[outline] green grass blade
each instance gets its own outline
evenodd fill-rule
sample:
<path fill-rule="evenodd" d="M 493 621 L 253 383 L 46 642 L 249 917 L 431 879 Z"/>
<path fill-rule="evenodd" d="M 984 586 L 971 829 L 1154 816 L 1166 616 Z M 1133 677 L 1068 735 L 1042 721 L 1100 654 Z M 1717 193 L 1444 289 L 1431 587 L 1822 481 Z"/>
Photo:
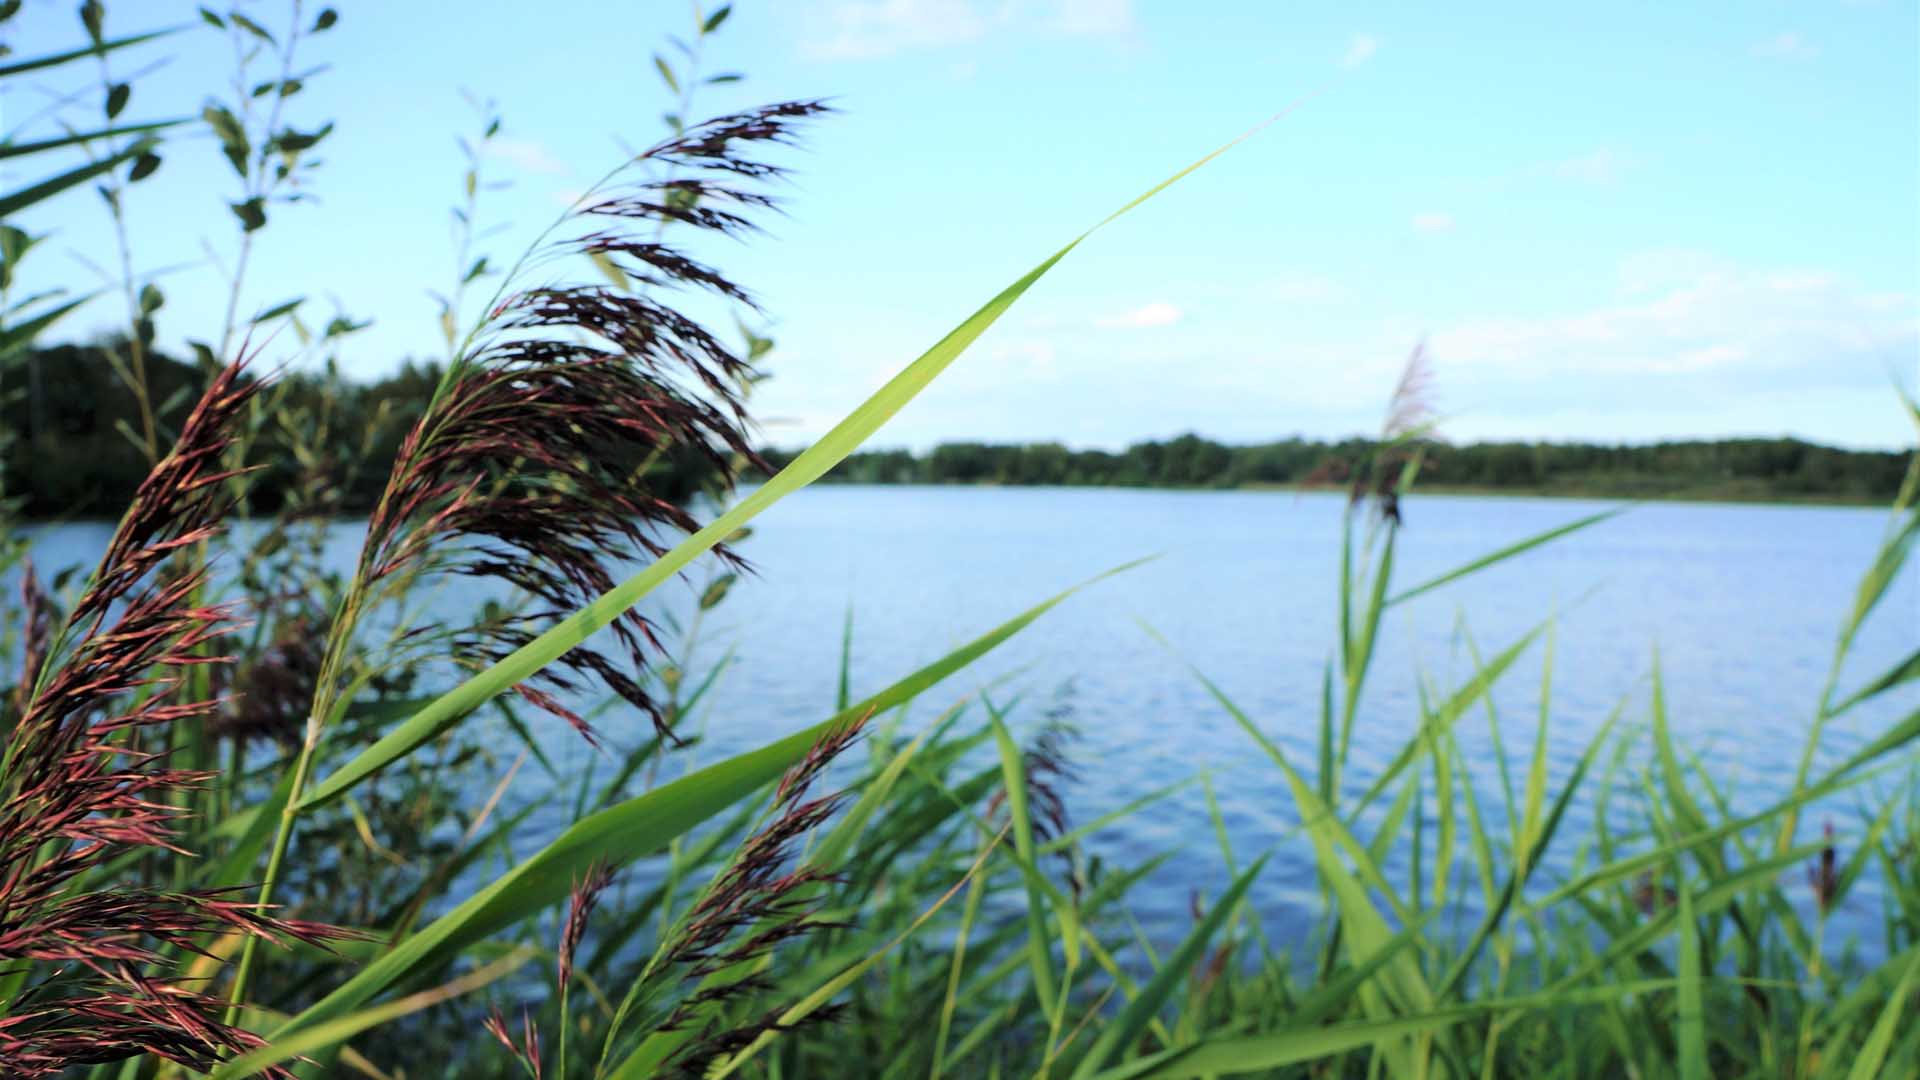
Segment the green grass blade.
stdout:
<path fill-rule="evenodd" d="M 1140 992 L 1119 1015 L 1103 1027 L 1071 1075 L 1077 1080 L 1092 1076 L 1124 1047 L 1131 1046 L 1147 1028 L 1178 984 L 1188 976 L 1265 864 L 1266 857 L 1262 856 L 1237 878 Z"/>
<path fill-rule="evenodd" d="M 303 810 L 329 802 L 361 781 L 435 737 L 488 700 L 522 682 L 617 619 L 657 587 L 775 503 L 822 476 L 851 453 L 937 377 L 1056 264 L 1093 233 L 1260 130 L 1256 128 L 1175 173 L 1078 236 L 995 296 L 889 381 L 771 479 L 648 566 L 510 654 L 441 697 L 323 781 L 299 804 Z"/>
<path fill-rule="evenodd" d="M 1677 921 L 1679 926 L 1676 1019 L 1676 1034 L 1679 1052 L 1679 1073 L 1681 1080 L 1707 1080 L 1707 1054 L 1701 966 L 1701 943 L 1692 902 L 1692 890 L 1683 882 L 1677 887 L 1678 899 Z M 1676 859 L 1675 867 L 1677 875 L 1680 865 Z"/>
<path fill-rule="evenodd" d="M 1396 605 L 1514 557 L 1546 543 L 1601 522 L 1625 512 L 1628 507 L 1618 507 L 1581 518 L 1504 547 L 1393 596 L 1385 602 L 1390 606 Z"/>
<path fill-rule="evenodd" d="M 1130 563 L 1062 592 L 836 716 L 786 738 L 705 769 L 579 821 L 546 848 L 384 956 L 290 1022 L 285 1030 L 317 1025 L 344 1015 L 416 968 L 453 955 L 462 946 L 564 899 L 574 882 L 598 861 L 616 867 L 665 847 L 669 841 L 771 781 L 813 746 L 820 734 L 834 726 L 904 702 L 980 657 L 1084 586 L 1134 565 Z"/>
<path fill-rule="evenodd" d="M 1870 1080 L 1881 1075 L 1881 1067 L 1894 1037 L 1899 1030 L 1906 999 L 1920 973 L 1920 955 L 1916 955 L 1906 966 L 1906 971 L 1882 1010 L 1868 1038 L 1858 1054 L 1848 1075 L 1850 1080 Z"/>

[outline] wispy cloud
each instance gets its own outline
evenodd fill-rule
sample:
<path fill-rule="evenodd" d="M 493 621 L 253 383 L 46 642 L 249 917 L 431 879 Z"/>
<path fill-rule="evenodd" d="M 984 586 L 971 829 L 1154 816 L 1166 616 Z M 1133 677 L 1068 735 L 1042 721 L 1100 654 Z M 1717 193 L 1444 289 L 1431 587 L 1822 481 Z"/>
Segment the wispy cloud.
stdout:
<path fill-rule="evenodd" d="M 1010 0 L 827 0 L 799 6 L 804 25 L 823 29 L 801 40 L 802 55 L 814 60 L 856 60 L 881 58 L 909 51 L 952 47 L 977 42 L 992 36 L 1021 33 L 1091 38 L 1127 36 L 1136 29 L 1131 0 L 1048 0 L 1017 4 Z"/>
<path fill-rule="evenodd" d="M 1815 271 L 1742 267 L 1694 252 L 1663 275 L 1652 269 L 1660 260 L 1651 254 L 1622 261 L 1620 279 L 1624 296 L 1613 303 L 1557 316 L 1476 319 L 1434 333 L 1433 346 L 1442 363 L 1531 376 L 1733 374 L 1769 385 L 1793 372 L 1808 378 L 1844 381 L 1865 374 L 1878 379 L 1891 359 L 1911 355 L 1920 344 L 1920 320 L 1913 316 L 1915 297 L 1863 291 L 1836 275 Z"/>
<path fill-rule="evenodd" d="M 526 172 L 542 175 L 561 176 L 571 175 L 574 171 L 570 165 L 556 157 L 545 145 L 537 140 L 497 136 L 484 144 L 484 152 L 488 157 L 509 163 Z"/>
<path fill-rule="evenodd" d="M 1638 162 L 1629 154 L 1607 147 L 1602 147 L 1587 153 L 1549 163 L 1543 168 L 1546 173 L 1559 179 L 1602 185 L 1617 183 L 1625 172 Z"/>
<path fill-rule="evenodd" d="M 1763 58 L 1792 60 L 1809 59 L 1819 54 L 1819 48 L 1798 32 L 1784 32 L 1754 45 L 1751 50 L 1753 56 Z"/>
<path fill-rule="evenodd" d="M 1179 307 L 1164 301 L 1153 301 L 1116 316 L 1096 320 L 1096 326 L 1109 329 L 1144 329 L 1168 326 L 1180 321 L 1184 313 Z"/>
<path fill-rule="evenodd" d="M 1357 67 L 1367 62 L 1377 53 L 1380 43 L 1378 38 L 1369 34 L 1355 34 L 1341 58 L 1341 65 L 1349 69 Z"/>
<path fill-rule="evenodd" d="M 1455 220 L 1450 213 L 1428 211 L 1414 214 L 1411 219 L 1412 227 L 1417 231 L 1428 233 L 1435 233 L 1449 231 L 1455 227 Z"/>

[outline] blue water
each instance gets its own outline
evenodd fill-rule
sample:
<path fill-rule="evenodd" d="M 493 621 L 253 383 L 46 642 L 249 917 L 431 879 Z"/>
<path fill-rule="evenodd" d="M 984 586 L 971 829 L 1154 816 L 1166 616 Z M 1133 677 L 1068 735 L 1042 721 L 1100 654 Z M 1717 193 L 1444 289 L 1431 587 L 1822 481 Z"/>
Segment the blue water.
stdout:
<path fill-rule="evenodd" d="M 1275 852 L 1251 897 L 1280 941 L 1296 938 L 1316 897 L 1309 845 L 1288 833 L 1298 819 L 1281 775 L 1192 674 L 1191 664 L 1215 681 L 1306 773 L 1314 769 L 1322 671 L 1335 652 L 1342 496 L 1326 494 L 1075 489 L 818 486 L 767 510 L 741 550 L 757 567 L 705 621 L 690 668 L 697 673 L 731 648 L 735 658 L 701 710 L 703 760 L 747 748 L 830 715 L 836 696 L 843 616 L 852 607 L 851 685 L 856 701 L 1058 591 L 1132 559 L 1158 558 L 1088 587 L 989 656 L 913 704 L 909 730 L 983 689 L 997 705 L 1017 698 L 1015 732 L 1032 733 L 1046 709 L 1065 704 L 1082 734 L 1073 751 L 1080 778 L 1066 790 L 1073 817 L 1084 822 L 1170 782 L 1205 773 L 1216 798 L 1236 865 Z M 1468 635 L 1488 658 L 1552 616 L 1554 657 L 1546 734 L 1552 790 L 1616 707 L 1625 726 L 1645 726 L 1656 650 L 1673 731 L 1685 750 L 1699 753 L 1736 808 L 1759 809 L 1786 791 L 1831 661 L 1837 631 L 1888 522 L 1883 509 L 1671 503 L 1646 505 L 1389 611 L 1353 740 L 1350 793 L 1388 763 L 1417 726 L 1420 682 L 1438 700 L 1473 677 Z M 1188 923 L 1191 891 L 1216 892 L 1230 877 L 1200 784 L 1103 831 L 1089 846 L 1113 866 L 1172 851 L 1162 872 L 1131 894 L 1130 908 L 1154 936 L 1177 936 Z M 1419 496 L 1406 502 L 1394 581 L 1409 587 L 1504 545 L 1611 505 L 1570 500 Z M 1907 655 L 1920 640 L 1920 574 L 1905 573 L 1858 638 L 1840 682 L 1848 690 Z M 1522 784 L 1539 716 L 1545 652 L 1536 642 L 1493 693 L 1516 784 Z M 1504 837 L 1496 747 L 1484 705 L 1475 705 L 1454 728 L 1491 831 Z M 1920 703 L 1920 692 L 1894 694 L 1831 725 L 1819 758 L 1832 763 Z M 36 557 L 43 567 L 97 558 L 108 528 L 75 524 L 39 530 Z M 1564 876 L 1592 818 L 1595 775 L 1573 807 L 1542 880 Z M 1869 789 L 1822 804 L 1808 826 L 1831 820 L 1845 843 L 1875 807 Z M 1840 929 L 1876 938 L 1880 896 L 1868 882 L 1840 914 Z M 704 567 L 664 590 L 663 604 L 684 615 L 709 573 Z M 563 768 L 582 768 L 589 752 L 564 732 L 551 732 Z M 338 525 L 329 547 L 346 567 L 357 543 L 358 525 Z M 1462 826 L 1455 885 L 1478 897 Z M 516 781 L 521 797 L 547 781 L 528 769 Z M 443 593 L 441 607 L 472 602 L 472 591 Z M 602 722 L 620 742 L 622 720 Z M 1614 810 L 1632 825 L 1625 797 Z"/>

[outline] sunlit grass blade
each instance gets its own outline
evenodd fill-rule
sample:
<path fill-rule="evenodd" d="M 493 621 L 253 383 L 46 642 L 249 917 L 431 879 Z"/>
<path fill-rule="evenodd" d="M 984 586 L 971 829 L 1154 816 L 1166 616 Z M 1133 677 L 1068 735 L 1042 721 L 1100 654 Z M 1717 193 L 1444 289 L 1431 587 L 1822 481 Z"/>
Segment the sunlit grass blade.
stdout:
<path fill-rule="evenodd" d="M 1087 237 L 1253 134 L 1256 128 L 1191 164 L 1134 199 L 1054 253 L 986 303 L 896 375 L 778 473 L 645 568 L 438 699 L 319 784 L 299 804 L 302 810 L 322 805 L 439 734 L 485 702 L 535 674 L 613 622 L 652 591 L 778 501 L 818 479 L 846 457 L 924 389 L 1040 279 Z"/>

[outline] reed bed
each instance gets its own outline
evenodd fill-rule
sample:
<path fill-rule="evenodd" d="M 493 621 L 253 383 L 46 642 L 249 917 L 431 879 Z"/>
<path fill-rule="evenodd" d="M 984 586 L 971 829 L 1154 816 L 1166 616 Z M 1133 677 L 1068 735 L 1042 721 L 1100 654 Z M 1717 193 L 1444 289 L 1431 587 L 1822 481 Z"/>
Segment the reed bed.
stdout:
<path fill-rule="evenodd" d="M 695 765 L 704 697 L 726 666 L 691 662 L 701 631 L 641 606 L 668 581 L 705 573 L 698 611 L 724 604 L 750 520 L 850 455 L 1091 233 L 1072 240 L 978 309 L 772 478 L 704 522 L 650 486 L 665 461 L 698 458 L 723 490 L 754 457 L 746 401 L 758 348 L 732 346 L 679 301 L 695 293 L 734 310 L 754 297 L 694 253 L 699 237 L 748 237 L 773 202 L 777 152 L 830 110 L 796 100 L 687 125 L 605 178 L 499 281 L 403 440 L 351 572 L 328 570 L 323 540 L 331 463 L 297 456 L 317 479 L 268 527 L 228 532 L 276 399 L 243 329 L 169 445 L 151 425 L 153 469 L 90 577 L 42 583 L 16 540 L 0 556 L 20 584 L 5 625 L 18 671 L 6 693 L 0 780 L 0 1070 L 11 1076 L 963 1077 L 1872 1077 L 1920 1073 L 1920 802 L 1912 711 L 1835 763 L 1819 754 L 1829 724 L 1912 690 L 1920 652 L 1857 687 L 1839 681 L 1861 626 L 1881 610 L 1920 532 L 1920 458 L 1908 470 L 1879 553 L 1863 575 L 1785 793 L 1758 811 L 1736 811 L 1725 782 L 1674 730 L 1655 667 L 1648 715 L 1604 726 L 1565 775 L 1551 775 L 1551 619 L 1481 660 L 1461 686 L 1429 686 L 1386 768 L 1359 775 L 1351 750 L 1392 736 L 1361 728 L 1382 625 L 1397 606 L 1601 522 L 1617 510 L 1578 519 L 1421 582 L 1396 580 L 1402 518 L 1433 436 L 1426 365 L 1416 352 L 1377 440 L 1321 477 L 1348 490 L 1334 641 L 1320 699 L 1287 716 L 1251 716 L 1193 667 L 1218 709 L 1272 765 L 1270 789 L 1220 795 L 1286 799 L 1295 825 L 1257 850 L 1222 851 L 1229 885 L 1201 898 L 1178 940 L 1154 940 L 1129 916 L 1129 899 L 1161 866 L 1096 864 L 1084 845 L 1168 792 L 1091 821 L 1074 820 L 1072 734 L 995 691 L 942 700 L 938 689 L 1098 577 L 1043 600 L 865 699 L 852 700 L 844 648 L 839 697 L 816 724 L 743 753 Z M 1531 745 L 1511 723 L 1495 742 L 1525 758 L 1501 784 L 1476 783 L 1455 733 L 1497 714 L 1493 689 L 1523 677 L 1545 641 Z M 1293 941 L 1276 947 L 1249 891 L 1280 850 L 1310 853 L 1321 896 Z M 457 626 L 420 615 L 428 591 L 480 582 L 503 598 Z M 1829 913 L 1869 890 L 1884 907 L 1879 941 L 1831 941 Z M 234 167 L 268 199 L 262 168 L 289 145 L 255 147 L 236 118 Z M 1878 805 L 1856 822 L 1814 829 L 1811 812 L 1870 795 Z M 590 769 L 555 766 L 555 725 L 592 744 Z M 1312 758 L 1290 759 L 1272 732 L 1304 721 L 1318 725 Z M 564 818 L 556 836 L 525 840 L 536 809 Z M 1217 150 L 1115 212 L 1106 225 L 1221 153 Z M 1590 831 L 1569 833 L 1569 808 L 1585 802 Z M 136 140 L 113 163 L 137 162 L 152 146 Z M 288 438 L 325 417 L 284 417 Z"/>

